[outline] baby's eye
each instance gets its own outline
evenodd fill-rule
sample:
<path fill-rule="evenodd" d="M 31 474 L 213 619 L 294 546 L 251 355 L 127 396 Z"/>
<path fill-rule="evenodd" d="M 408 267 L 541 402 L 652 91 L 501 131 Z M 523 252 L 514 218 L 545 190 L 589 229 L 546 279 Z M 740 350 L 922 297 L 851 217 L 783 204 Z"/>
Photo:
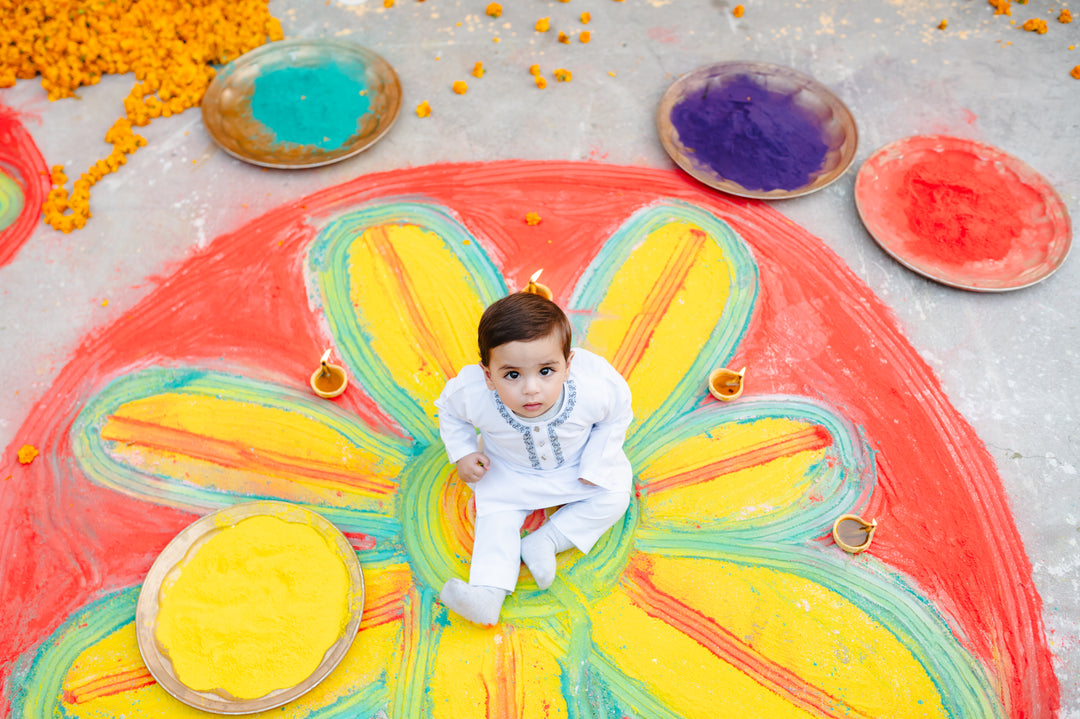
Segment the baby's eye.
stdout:
<path fill-rule="evenodd" d="M 513 380 L 519 378 L 519 372 L 515 371 L 508 371 L 504 376 L 505 378 Z"/>
<path fill-rule="evenodd" d="M 554 369 L 549 367 L 545 367 L 540 370 L 540 374 L 543 376 L 546 376 L 554 372 Z"/>

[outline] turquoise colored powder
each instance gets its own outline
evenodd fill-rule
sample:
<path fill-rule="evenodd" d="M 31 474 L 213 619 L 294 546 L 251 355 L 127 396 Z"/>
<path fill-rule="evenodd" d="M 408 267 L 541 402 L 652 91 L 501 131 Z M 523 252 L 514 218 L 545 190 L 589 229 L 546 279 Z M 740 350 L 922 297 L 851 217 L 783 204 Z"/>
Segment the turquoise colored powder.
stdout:
<path fill-rule="evenodd" d="M 24 204 L 24 199 L 22 189 L 18 182 L 0 167 L 0 232 L 15 223 L 22 211 Z"/>
<path fill-rule="evenodd" d="M 276 142 L 303 145 L 313 145 L 323 149 L 332 150 L 344 145 L 356 134 L 360 118 L 369 111 L 370 102 L 363 78 L 344 72 L 339 65 L 333 63 L 317 67 L 291 67 L 271 71 L 257 77 L 251 102 L 252 116 L 274 134 Z"/>

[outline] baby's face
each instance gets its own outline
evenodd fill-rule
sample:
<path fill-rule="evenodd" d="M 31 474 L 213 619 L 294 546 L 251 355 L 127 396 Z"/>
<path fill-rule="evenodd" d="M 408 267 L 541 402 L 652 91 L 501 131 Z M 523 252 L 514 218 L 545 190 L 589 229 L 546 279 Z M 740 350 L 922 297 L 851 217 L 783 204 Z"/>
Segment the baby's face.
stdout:
<path fill-rule="evenodd" d="M 483 368 L 489 389 L 495 390 L 503 404 L 516 414 L 523 417 L 537 417 L 549 410 L 559 399 L 563 385 L 568 377 L 571 358 L 564 358 L 558 335 L 554 332 L 532 341 L 514 341 L 494 347 L 490 352 L 489 365 Z"/>

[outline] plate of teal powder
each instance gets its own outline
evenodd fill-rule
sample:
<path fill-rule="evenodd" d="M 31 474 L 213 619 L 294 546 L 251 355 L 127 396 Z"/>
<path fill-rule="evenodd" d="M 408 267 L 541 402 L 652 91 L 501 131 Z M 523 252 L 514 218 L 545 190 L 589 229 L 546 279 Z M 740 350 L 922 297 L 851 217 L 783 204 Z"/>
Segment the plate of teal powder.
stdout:
<path fill-rule="evenodd" d="M 244 54 L 217 72 L 202 101 L 203 122 L 212 138 L 230 155 L 260 166 L 278 168 L 308 168 L 334 163 L 351 157 L 371 146 L 391 128 L 401 108 L 401 85 L 394 68 L 378 54 L 358 45 L 337 39 L 290 39 L 268 44 Z"/>

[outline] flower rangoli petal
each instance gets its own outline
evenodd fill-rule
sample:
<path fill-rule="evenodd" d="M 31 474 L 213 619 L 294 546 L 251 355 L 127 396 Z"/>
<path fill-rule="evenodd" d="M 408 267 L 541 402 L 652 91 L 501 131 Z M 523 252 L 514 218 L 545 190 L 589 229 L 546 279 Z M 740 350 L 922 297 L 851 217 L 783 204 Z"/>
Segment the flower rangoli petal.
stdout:
<path fill-rule="evenodd" d="M 372 432 L 351 415 L 303 391 L 225 374 L 189 369 L 155 368 L 123 376 L 109 384 L 87 404 L 72 427 L 74 452 L 85 474 L 100 484 L 162 504 L 199 510 L 231 505 L 241 498 L 275 498 L 315 505 L 348 530 L 386 536 L 397 531 L 388 517 L 392 515 L 397 479 L 410 451 L 408 442 Z"/>
<path fill-rule="evenodd" d="M 309 270 L 338 350 L 370 395 L 400 422 L 410 437 L 437 442 L 437 416 L 432 404 L 446 381 L 464 366 L 478 361 L 476 326 L 484 307 L 507 293 L 505 283 L 486 254 L 461 223 L 446 210 L 435 205 L 404 201 L 367 207 L 340 216 L 321 230 L 309 253 Z"/>
<path fill-rule="evenodd" d="M 647 435 L 649 428 L 662 427 L 672 414 L 698 398 L 710 369 L 731 357 L 749 318 L 757 291 L 757 268 L 747 247 L 728 225 L 700 208 L 682 203 L 663 203 L 644 209 L 626 222 L 607 242 L 581 278 L 569 306 L 585 327 L 582 345 L 606 357 L 627 380 L 633 392 L 636 421 Z"/>
<path fill-rule="evenodd" d="M 730 406 L 704 408 L 684 416 L 677 427 L 664 434 L 663 443 L 638 445 L 652 453 L 635 458 L 642 507 L 641 532 L 696 533 L 715 530 L 718 541 L 766 535 L 772 542 L 785 538 L 794 542 L 822 535 L 838 515 L 859 510 L 874 488 L 874 470 L 864 443 L 849 424 L 819 404 L 793 398 L 746 399 Z"/>

